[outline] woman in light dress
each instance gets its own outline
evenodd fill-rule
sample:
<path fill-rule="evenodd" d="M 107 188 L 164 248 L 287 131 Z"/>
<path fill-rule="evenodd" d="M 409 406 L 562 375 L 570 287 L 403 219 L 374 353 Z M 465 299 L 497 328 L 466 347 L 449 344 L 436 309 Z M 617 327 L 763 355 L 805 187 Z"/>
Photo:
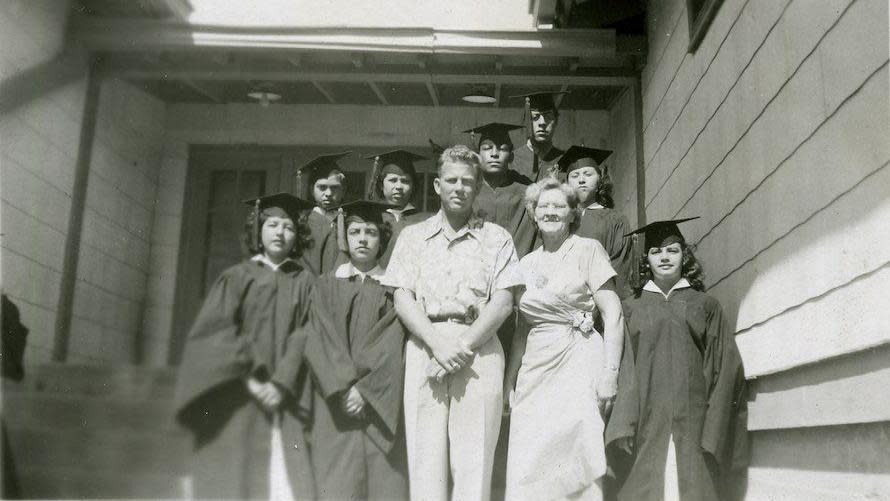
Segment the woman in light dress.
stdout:
<path fill-rule="evenodd" d="M 570 187 L 550 177 L 528 187 L 526 195 L 527 209 L 533 214 L 544 244 L 519 262 L 526 287 L 517 301 L 521 314 L 505 379 L 505 395 L 512 410 L 507 465 L 506 500 L 602 499 L 602 477 L 607 472 L 603 438 L 604 424 L 603 416 L 608 413 L 617 390 L 618 365 L 621 358 L 624 327 L 620 301 L 615 291 L 614 271 L 610 264 L 609 256 L 599 242 L 572 234 L 577 218 L 578 198 Z M 592 327 L 596 309 L 603 316 L 604 332 L 598 332 Z"/>

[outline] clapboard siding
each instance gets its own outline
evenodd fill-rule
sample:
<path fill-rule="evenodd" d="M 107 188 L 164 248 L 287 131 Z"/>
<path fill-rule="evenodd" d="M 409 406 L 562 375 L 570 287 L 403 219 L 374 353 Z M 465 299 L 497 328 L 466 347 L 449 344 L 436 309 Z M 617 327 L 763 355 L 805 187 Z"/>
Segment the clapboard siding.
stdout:
<path fill-rule="evenodd" d="M 879 499 L 890 494 L 890 464 L 879 453 L 889 447 L 890 397 L 884 396 L 890 381 L 890 314 L 882 288 L 890 277 L 890 253 L 885 242 L 890 211 L 890 100 L 888 62 L 888 6 L 886 0 L 725 0 L 698 50 L 687 54 L 688 32 L 684 0 L 669 0 L 651 8 L 649 64 L 642 73 L 646 220 L 700 215 L 702 219 L 683 225 L 705 267 L 709 292 L 721 301 L 735 330 L 752 388 L 750 411 L 753 447 L 747 499 Z"/>

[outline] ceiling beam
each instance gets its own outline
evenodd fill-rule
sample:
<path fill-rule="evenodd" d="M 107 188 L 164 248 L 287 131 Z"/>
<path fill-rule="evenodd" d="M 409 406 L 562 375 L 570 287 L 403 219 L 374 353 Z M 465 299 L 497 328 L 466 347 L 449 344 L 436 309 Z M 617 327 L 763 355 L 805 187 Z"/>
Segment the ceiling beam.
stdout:
<path fill-rule="evenodd" d="M 294 71 L 286 66 L 272 68 L 264 64 L 239 64 L 224 68 L 214 65 L 190 62 L 149 65 L 142 62 L 120 61 L 108 56 L 102 62 L 99 69 L 104 74 L 131 80 L 152 80 L 166 78 L 174 80 L 188 79 L 198 81 L 242 81 L 246 79 L 266 81 L 293 82 L 402 83 L 435 84 L 476 84 L 481 83 L 510 85 L 519 83 L 530 86 L 586 86 L 623 87 L 634 84 L 636 77 L 630 72 L 613 72 L 609 75 L 570 74 L 563 71 L 550 74 L 470 73 L 449 72 L 431 73 L 426 71 L 408 72 L 394 72 L 390 70 L 370 71 Z"/>
<path fill-rule="evenodd" d="M 570 57 L 606 57 L 616 55 L 617 37 L 615 30 L 607 29 L 538 31 L 474 31 L 440 30 L 429 28 L 311 28 L 271 27 L 246 29 L 242 27 L 218 26 L 200 26 L 149 20 L 96 18 L 86 16 L 78 16 L 73 23 L 73 36 L 89 50 L 109 52 L 127 52 L 147 50 L 192 51 L 199 49 L 257 50 L 290 52 L 301 51 L 401 52 L 427 54 L 445 53 L 456 54 L 547 56 Z"/>
<path fill-rule="evenodd" d="M 367 83 L 377 97 L 381 104 L 388 106 L 389 102 L 385 95 L 379 87 L 376 82 L 367 82 Z"/>
<path fill-rule="evenodd" d="M 439 101 L 438 94 L 435 88 L 435 86 L 432 80 L 427 80 L 425 83 L 432 102 L 434 107 L 439 107 Z"/>
<path fill-rule="evenodd" d="M 558 109 L 565 95 L 566 94 L 559 94 L 554 97 L 554 102 L 557 108 Z M 568 84 L 564 84 L 560 87 L 559 91 L 563 93 L 567 91 L 569 86 Z"/>
<path fill-rule="evenodd" d="M 336 100 L 332 93 L 327 89 L 318 81 L 312 80 L 311 83 L 326 99 L 330 104 L 337 104 Z"/>
<path fill-rule="evenodd" d="M 204 86 L 197 83 L 189 79 L 182 79 L 181 81 L 183 84 L 217 104 L 222 104 L 226 101 L 220 95 Z"/>

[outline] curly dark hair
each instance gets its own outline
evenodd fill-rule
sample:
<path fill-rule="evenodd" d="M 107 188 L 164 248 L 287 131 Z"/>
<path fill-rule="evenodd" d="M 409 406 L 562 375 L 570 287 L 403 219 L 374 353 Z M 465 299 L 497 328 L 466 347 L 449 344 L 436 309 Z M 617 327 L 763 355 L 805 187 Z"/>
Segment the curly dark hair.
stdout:
<path fill-rule="evenodd" d="M 268 216 L 260 211 L 259 226 L 254 228 L 255 211 L 251 209 L 246 220 L 243 235 L 243 245 L 251 255 L 260 254 L 264 252 L 261 235 L 259 233 Z M 301 256 L 304 250 L 312 247 L 313 241 L 307 221 L 308 215 L 308 211 L 300 215 L 294 223 L 295 227 L 295 242 L 288 257 L 295 260 Z M 258 233 L 255 246 L 252 236 L 255 230 Z"/>
<path fill-rule="evenodd" d="M 380 258 L 386 250 L 390 242 L 392 235 L 392 229 L 390 224 L 386 222 L 378 223 L 371 221 L 367 221 L 359 216 L 355 215 L 348 215 L 344 221 L 344 230 L 348 232 L 349 225 L 356 222 L 368 222 L 375 225 L 378 229 L 380 240 L 380 246 L 377 257 Z"/>
<path fill-rule="evenodd" d="M 599 164 L 594 167 L 599 176 L 596 188 L 593 195 L 593 200 L 597 203 L 606 208 L 614 208 L 613 191 L 613 183 L 609 174 L 609 169 L 603 164 Z"/>
<path fill-rule="evenodd" d="M 372 181 L 372 188 L 371 199 L 376 200 L 385 200 L 383 193 L 383 182 L 385 177 L 381 169 L 381 171 L 377 173 Z M 417 198 L 418 186 L 418 176 L 412 173 L 406 173 L 411 183 L 411 192 L 409 197 L 409 202 L 413 203 Z"/>
<path fill-rule="evenodd" d="M 704 282 L 704 272 L 703 268 L 693 253 L 694 249 L 694 245 L 682 243 L 682 252 L 681 277 L 686 279 L 694 290 L 705 291 Z M 637 297 L 641 294 L 643 286 L 652 278 L 652 273 L 647 259 L 648 249 L 640 256 L 639 271 L 639 280 L 634 289 L 634 293 Z"/>

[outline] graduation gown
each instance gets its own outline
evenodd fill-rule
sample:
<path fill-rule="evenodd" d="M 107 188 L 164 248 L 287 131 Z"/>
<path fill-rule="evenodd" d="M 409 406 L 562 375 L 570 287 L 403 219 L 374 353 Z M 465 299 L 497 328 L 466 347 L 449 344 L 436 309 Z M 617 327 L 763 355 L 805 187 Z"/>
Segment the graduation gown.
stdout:
<path fill-rule="evenodd" d="M 517 257 L 521 258 L 535 248 L 537 232 L 532 215 L 526 211 L 524 199 L 526 188 L 532 183 L 529 178 L 512 170 L 507 170 L 507 182 L 504 186 L 494 187 L 485 182 L 480 183 L 480 187 L 474 203 L 474 207 L 478 216 L 485 220 L 499 225 L 506 229 L 512 236 L 517 253 Z"/>
<path fill-rule="evenodd" d="M 383 221 L 390 224 L 392 234 L 388 245 L 378 260 L 379 265 L 384 268 L 387 266 L 397 239 L 402 230 L 406 227 L 425 220 L 431 216 L 431 214 L 412 207 L 413 208 L 406 208 L 401 214 L 400 218 L 397 221 L 393 214 L 389 212 L 382 212 Z"/>
<path fill-rule="evenodd" d="M 623 236 L 631 231 L 626 218 L 617 210 L 610 208 L 603 208 L 589 209 L 584 210 L 575 233 L 580 236 L 598 240 L 609 254 L 612 267 L 616 272 L 616 291 L 621 299 L 632 295 L 632 287 L 635 282 L 633 260 L 633 249 L 632 240 Z"/>
<path fill-rule="evenodd" d="M 336 220 L 332 221 L 326 216 L 321 214 L 317 210 L 313 210 L 308 213 L 307 222 L 313 242 L 312 246 L 304 250 L 301 261 L 304 267 L 317 276 L 335 268 L 340 258 L 340 253 L 337 242 Z"/>
<path fill-rule="evenodd" d="M 316 416 L 311 434 L 313 446 L 312 460 L 320 499 L 406 499 L 408 492 L 406 469 L 404 433 L 402 425 L 403 353 L 406 334 L 395 313 L 391 293 L 372 278 L 337 278 L 327 274 L 318 278 L 313 295 L 309 322 L 310 338 L 307 344 L 307 360 L 312 370 Z M 354 418 L 343 412 L 340 404 L 342 395 L 354 385 L 366 400 L 364 417 Z"/>
<path fill-rule="evenodd" d="M 559 180 L 564 180 L 564 176 L 558 173 L 557 161 L 561 158 L 565 151 L 554 146 L 543 156 L 536 155 L 527 143 L 514 148 L 513 154 L 514 156 L 511 166 L 512 169 L 534 182 L 541 180 L 549 174 L 556 176 Z"/>
<path fill-rule="evenodd" d="M 189 334 L 180 368 L 175 400 L 178 421 L 193 432 L 195 439 L 195 452 L 193 464 L 195 498 L 268 499 L 271 432 L 273 419 L 247 392 L 245 381 L 251 374 L 261 380 L 271 380 L 285 390 L 285 398 L 280 409 L 280 422 L 286 466 L 293 494 L 298 499 L 314 499 L 315 492 L 307 444 L 303 432 L 310 416 L 311 404 L 308 370 L 301 362 L 307 338 L 302 326 L 306 322 L 312 276 L 293 262 L 285 262 L 276 272 L 257 261 L 249 260 L 225 270 L 211 289 Z"/>
<path fill-rule="evenodd" d="M 659 292 L 642 291 L 640 296 L 627 299 L 622 306 L 628 331 L 619 377 L 618 395 L 606 432 L 607 446 L 617 459 L 613 464 L 628 460 L 629 469 L 618 494 L 618 500 L 636 501 L 661 500 L 663 496 L 665 467 L 670 436 L 675 444 L 680 495 L 683 501 L 716 500 L 727 491 L 722 482 L 747 465 L 747 409 L 744 373 L 733 333 L 725 323 L 719 303 L 708 295 L 690 288 L 675 289 L 666 300 Z M 632 438 L 632 457 L 623 456 L 618 450 L 616 440 L 626 437 Z"/>

